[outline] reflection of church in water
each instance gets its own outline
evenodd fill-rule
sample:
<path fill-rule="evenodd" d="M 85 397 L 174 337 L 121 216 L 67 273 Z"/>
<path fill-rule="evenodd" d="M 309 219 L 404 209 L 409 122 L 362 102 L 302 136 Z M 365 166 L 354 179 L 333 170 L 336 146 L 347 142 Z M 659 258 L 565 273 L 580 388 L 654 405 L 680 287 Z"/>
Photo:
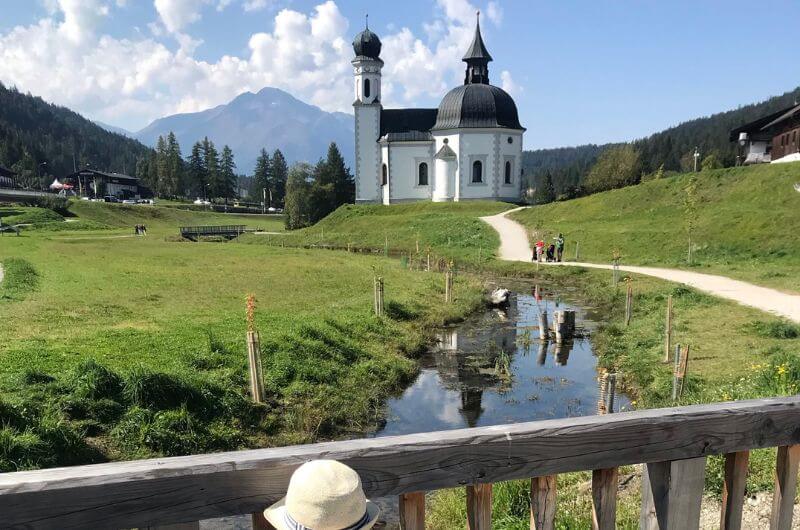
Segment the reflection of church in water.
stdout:
<path fill-rule="evenodd" d="M 553 353 L 555 365 L 566 366 L 572 346 L 571 342 L 556 344 L 538 340 L 539 335 L 538 326 L 531 327 L 532 322 L 520 322 L 520 311 L 515 295 L 507 308 L 492 310 L 492 321 L 466 331 L 459 329 L 446 330 L 440 334 L 438 346 L 433 352 L 431 368 L 435 368 L 443 384 L 448 388 L 459 392 L 461 403 L 459 413 L 470 428 L 476 426 L 483 411 L 482 403 L 484 390 L 491 389 L 502 390 L 503 385 L 514 384 L 508 379 L 498 375 L 498 361 L 507 360 L 509 366 L 518 355 L 536 355 L 537 364 L 544 365 L 548 352 Z M 530 341 L 525 341 L 525 330 L 529 330 Z"/>

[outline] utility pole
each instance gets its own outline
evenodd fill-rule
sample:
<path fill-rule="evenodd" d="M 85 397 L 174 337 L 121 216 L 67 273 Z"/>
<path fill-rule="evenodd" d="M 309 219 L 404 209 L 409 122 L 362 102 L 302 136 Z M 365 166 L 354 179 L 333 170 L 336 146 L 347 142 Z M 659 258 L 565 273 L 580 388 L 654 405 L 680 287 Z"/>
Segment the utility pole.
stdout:
<path fill-rule="evenodd" d="M 266 188 L 262 188 L 262 214 L 265 214 L 266 212 Z"/>
<path fill-rule="evenodd" d="M 695 149 L 693 156 L 694 160 L 694 172 L 698 172 L 698 161 L 700 157 L 700 153 L 697 146 Z"/>

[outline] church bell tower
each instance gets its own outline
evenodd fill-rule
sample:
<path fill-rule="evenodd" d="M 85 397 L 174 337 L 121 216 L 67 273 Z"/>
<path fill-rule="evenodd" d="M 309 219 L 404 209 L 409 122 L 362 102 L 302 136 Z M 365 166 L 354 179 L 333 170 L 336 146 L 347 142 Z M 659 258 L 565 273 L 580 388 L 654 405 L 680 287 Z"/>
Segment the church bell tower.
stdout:
<path fill-rule="evenodd" d="M 354 69 L 354 83 L 355 99 L 354 103 L 355 127 L 356 202 L 380 202 L 382 195 L 382 178 L 379 138 L 380 134 L 381 100 L 381 70 L 384 64 L 380 57 L 382 44 L 377 35 L 369 30 L 368 26 L 356 36 L 353 43 L 355 57 L 352 62 Z"/>

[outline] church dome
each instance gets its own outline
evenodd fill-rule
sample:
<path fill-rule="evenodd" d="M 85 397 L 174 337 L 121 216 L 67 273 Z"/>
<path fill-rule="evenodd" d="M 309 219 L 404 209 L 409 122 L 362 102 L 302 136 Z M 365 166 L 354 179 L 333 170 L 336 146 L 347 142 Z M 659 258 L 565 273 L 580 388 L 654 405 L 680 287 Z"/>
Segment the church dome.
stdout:
<path fill-rule="evenodd" d="M 445 95 L 439 106 L 434 130 L 465 128 L 504 128 L 524 130 L 519 121 L 517 107 L 511 96 L 500 88 L 491 85 L 480 83 L 474 83 L 456 87 Z"/>
<path fill-rule="evenodd" d="M 382 48 L 382 44 L 378 36 L 373 32 L 367 28 L 355 36 L 353 43 L 353 48 L 356 56 L 367 57 L 373 59 L 378 59 Z"/>

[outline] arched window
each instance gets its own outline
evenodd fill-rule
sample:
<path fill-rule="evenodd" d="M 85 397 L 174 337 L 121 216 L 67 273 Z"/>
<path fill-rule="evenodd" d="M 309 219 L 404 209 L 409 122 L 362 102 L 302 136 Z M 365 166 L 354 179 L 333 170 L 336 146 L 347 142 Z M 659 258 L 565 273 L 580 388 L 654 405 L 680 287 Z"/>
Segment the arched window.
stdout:
<path fill-rule="evenodd" d="M 472 169 L 472 183 L 483 183 L 482 172 L 482 162 L 478 160 L 473 162 Z"/>
<path fill-rule="evenodd" d="M 512 168 L 511 163 L 510 161 L 506 161 L 505 165 L 504 182 L 506 184 L 511 184 L 512 182 Z"/>
<path fill-rule="evenodd" d="M 368 79 L 364 79 L 364 88 L 363 90 L 364 94 L 364 98 L 366 99 L 370 98 L 370 80 Z"/>
<path fill-rule="evenodd" d="M 386 185 L 388 182 L 388 168 L 385 162 L 382 166 L 382 185 Z"/>
<path fill-rule="evenodd" d="M 424 162 L 419 164 L 418 173 L 418 186 L 428 186 L 428 164 Z"/>

